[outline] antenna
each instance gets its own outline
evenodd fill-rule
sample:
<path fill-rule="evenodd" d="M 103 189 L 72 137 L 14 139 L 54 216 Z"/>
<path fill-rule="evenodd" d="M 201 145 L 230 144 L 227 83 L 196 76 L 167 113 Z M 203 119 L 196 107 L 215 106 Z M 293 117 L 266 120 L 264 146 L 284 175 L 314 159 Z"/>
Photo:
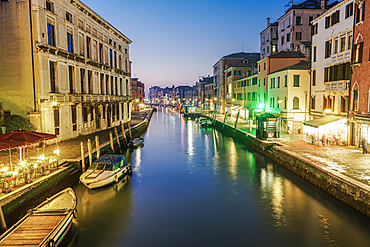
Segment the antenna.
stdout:
<path fill-rule="evenodd" d="M 244 42 L 242 42 L 242 52 L 244 52 Z"/>

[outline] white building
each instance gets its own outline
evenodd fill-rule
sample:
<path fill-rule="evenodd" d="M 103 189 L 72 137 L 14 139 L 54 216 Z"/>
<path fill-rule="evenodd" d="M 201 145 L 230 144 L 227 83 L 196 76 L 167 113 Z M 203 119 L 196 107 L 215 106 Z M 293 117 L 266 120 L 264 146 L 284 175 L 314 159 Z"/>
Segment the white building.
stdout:
<path fill-rule="evenodd" d="M 353 22 L 353 10 L 354 0 L 343 0 L 312 22 L 313 27 L 312 48 L 311 105 L 311 117 L 316 117 L 326 115 L 333 115 L 345 117 L 348 111 L 348 103 L 350 75 L 351 65 L 350 67 L 351 57 Z"/>
<path fill-rule="evenodd" d="M 31 121 L 38 131 L 56 134 L 59 140 L 67 139 L 91 133 L 117 125 L 121 122 L 127 122 L 131 120 L 130 72 L 129 49 L 130 40 L 123 34 L 83 3 L 77 0 L 35 0 L 29 1 L 9 0 L 0 2 L 0 52 L 1 56 L 0 67 L 0 100 L 3 104 L 4 110 L 9 110 L 13 114 L 28 116 Z"/>
<path fill-rule="evenodd" d="M 310 78 L 310 70 L 309 63 L 305 61 L 301 61 L 301 62 L 278 71 L 272 73 L 267 76 L 268 86 L 267 92 L 268 92 L 267 102 L 270 113 L 279 113 L 281 110 L 281 131 L 287 133 L 302 133 L 303 129 L 303 122 L 308 120 L 309 114 L 309 102 Z"/>

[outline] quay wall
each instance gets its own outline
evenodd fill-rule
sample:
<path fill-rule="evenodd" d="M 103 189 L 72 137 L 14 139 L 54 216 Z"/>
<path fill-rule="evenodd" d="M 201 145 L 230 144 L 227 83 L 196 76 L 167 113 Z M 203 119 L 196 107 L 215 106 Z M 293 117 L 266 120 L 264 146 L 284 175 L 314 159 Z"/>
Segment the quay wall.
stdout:
<path fill-rule="evenodd" d="M 293 152 L 286 150 L 279 142 L 260 140 L 233 127 L 218 121 L 216 121 L 214 127 L 220 131 L 246 144 L 255 150 L 270 158 L 318 187 L 364 214 L 370 217 L 370 187 L 347 176 L 331 170 L 330 171 L 323 168 L 317 163 L 307 158 L 300 156 Z"/>

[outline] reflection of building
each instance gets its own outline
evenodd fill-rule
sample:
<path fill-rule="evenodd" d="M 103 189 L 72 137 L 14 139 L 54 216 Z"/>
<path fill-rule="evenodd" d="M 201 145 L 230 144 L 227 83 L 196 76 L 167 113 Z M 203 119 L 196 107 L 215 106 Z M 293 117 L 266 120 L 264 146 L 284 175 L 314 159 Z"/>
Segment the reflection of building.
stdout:
<path fill-rule="evenodd" d="M 350 91 L 350 95 L 351 99 L 349 112 L 351 123 L 352 136 L 351 137 L 350 144 L 360 147 L 362 138 L 364 138 L 370 143 L 370 79 L 369 81 L 370 73 L 370 66 L 367 57 L 369 53 L 369 48 L 370 32 L 368 28 L 370 23 L 369 14 L 368 17 L 364 18 L 365 13 L 369 13 L 370 7 L 370 0 L 365 1 L 357 1 L 354 7 L 354 21 L 355 21 L 353 37 L 354 39 L 352 61 L 352 68 L 353 72 L 351 80 Z M 366 8 L 366 12 L 362 11 Z"/>
<path fill-rule="evenodd" d="M 308 120 L 309 93 L 310 83 L 310 75 L 309 73 L 310 67 L 308 62 L 304 61 L 267 75 L 268 89 L 267 104 L 270 112 L 275 113 L 280 113 L 281 121 L 281 132 L 292 133 L 302 133 L 304 121 Z"/>
<path fill-rule="evenodd" d="M 142 108 L 144 105 L 145 92 L 144 91 L 145 87 L 144 83 L 143 83 L 136 78 L 131 78 L 131 91 L 133 103 L 133 110 L 137 111 L 140 109 L 140 105 Z"/>
<path fill-rule="evenodd" d="M 130 121 L 130 88 L 129 39 L 79 0 L 71 1 L 64 0 L 28 1 L 9 0 L 1 1 L 0 16 L 0 52 L 1 56 L 0 67 L 1 92 L 0 97 L 4 110 L 23 116 L 28 116 L 38 132 L 55 133 L 59 139 L 67 139 L 90 133 L 116 125 L 122 122 Z"/>

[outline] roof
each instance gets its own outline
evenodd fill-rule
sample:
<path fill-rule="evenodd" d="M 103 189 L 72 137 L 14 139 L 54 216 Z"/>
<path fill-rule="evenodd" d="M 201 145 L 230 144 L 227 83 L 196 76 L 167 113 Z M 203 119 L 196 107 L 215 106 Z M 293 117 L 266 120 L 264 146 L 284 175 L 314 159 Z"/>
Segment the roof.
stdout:
<path fill-rule="evenodd" d="M 116 155 L 112 154 L 110 155 L 104 155 L 99 158 L 94 162 L 92 163 L 97 164 L 105 164 L 114 165 L 118 163 L 123 159 L 124 161 L 124 155 Z"/>
<path fill-rule="evenodd" d="M 295 57 L 301 58 L 305 58 L 305 55 L 300 52 L 292 51 L 282 51 L 277 53 L 276 53 L 269 56 L 269 58 L 297 58 Z"/>
<path fill-rule="evenodd" d="M 327 116 L 320 118 L 311 120 L 303 123 L 304 125 L 312 127 L 317 128 L 320 126 L 328 124 L 339 120 L 343 119 L 343 118 L 331 116 Z"/>
<path fill-rule="evenodd" d="M 260 58 L 260 53 L 252 53 L 238 52 L 240 53 L 235 53 L 222 57 L 223 59 L 228 58 L 246 58 L 259 60 Z"/>
<path fill-rule="evenodd" d="M 272 74 L 276 74 L 275 73 L 287 70 L 310 70 L 311 67 L 309 62 L 305 61 L 300 61 L 300 62 L 290 66 L 284 68 L 273 72 L 268 75 Z"/>

